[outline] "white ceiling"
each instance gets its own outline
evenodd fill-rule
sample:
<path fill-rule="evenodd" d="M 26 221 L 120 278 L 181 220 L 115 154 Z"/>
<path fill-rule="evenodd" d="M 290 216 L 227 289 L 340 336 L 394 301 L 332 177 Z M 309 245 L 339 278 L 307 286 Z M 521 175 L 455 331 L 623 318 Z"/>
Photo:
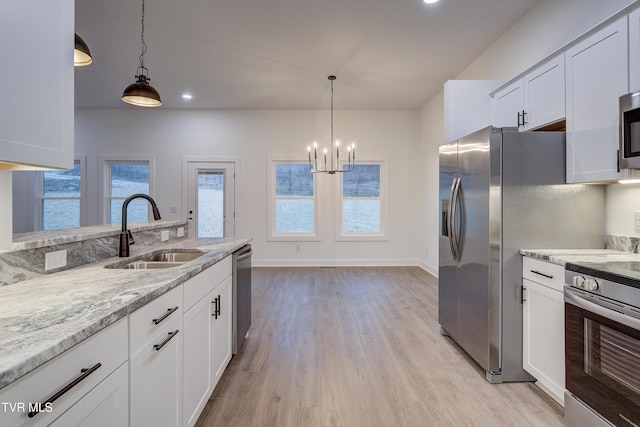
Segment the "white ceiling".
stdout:
<path fill-rule="evenodd" d="M 152 85 L 160 92 L 165 108 L 248 109 L 316 109 L 329 107 L 329 75 L 335 74 L 335 109 L 418 109 L 440 90 L 445 81 L 454 77 L 536 4 L 539 0 L 444 0 L 429 6 L 421 0 L 145 0 L 145 39 L 148 49 L 145 59 Z M 76 0 L 76 31 L 88 44 L 94 58 L 93 65 L 75 70 L 75 100 L 77 108 L 133 108 L 119 100 L 124 88 L 134 82 L 140 54 L 141 0 Z M 185 101 L 181 96 L 185 91 L 193 94 L 193 100 Z"/>

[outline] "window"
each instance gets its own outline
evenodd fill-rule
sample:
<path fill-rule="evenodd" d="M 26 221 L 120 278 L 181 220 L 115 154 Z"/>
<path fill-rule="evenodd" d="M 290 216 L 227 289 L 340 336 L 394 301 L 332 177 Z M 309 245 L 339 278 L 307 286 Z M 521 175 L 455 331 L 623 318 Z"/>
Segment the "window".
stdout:
<path fill-rule="evenodd" d="M 105 190 L 105 203 L 104 208 L 105 222 L 115 225 L 120 225 L 122 218 L 122 205 L 128 196 L 139 193 L 151 195 L 152 169 L 150 160 L 105 160 L 104 164 Z M 128 215 L 127 222 L 132 223 L 147 223 L 150 219 L 150 210 L 148 201 L 143 199 L 135 199 L 128 206 Z"/>
<path fill-rule="evenodd" d="M 340 217 L 338 222 L 340 229 L 337 240 L 387 240 L 387 213 L 388 209 L 386 201 L 387 186 L 386 181 L 386 163 L 381 161 L 357 164 L 351 172 L 342 174 L 340 187 L 341 202 Z"/>
<path fill-rule="evenodd" d="M 308 164 L 300 162 L 270 160 L 271 174 L 269 185 L 269 240 L 316 240 L 316 192 L 314 175 L 310 172 Z"/>
<path fill-rule="evenodd" d="M 81 160 L 75 160 L 73 168 L 67 171 L 45 171 L 39 173 L 39 225 L 41 230 L 50 230 L 79 227 L 84 224 L 83 196 L 83 165 Z"/>

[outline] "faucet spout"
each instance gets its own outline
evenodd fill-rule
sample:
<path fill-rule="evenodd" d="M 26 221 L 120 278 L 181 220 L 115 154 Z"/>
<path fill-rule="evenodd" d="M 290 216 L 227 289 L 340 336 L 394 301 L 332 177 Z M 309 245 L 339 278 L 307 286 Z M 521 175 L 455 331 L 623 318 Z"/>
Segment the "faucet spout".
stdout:
<path fill-rule="evenodd" d="M 129 257 L 130 237 L 130 233 L 127 229 L 127 211 L 129 203 L 133 200 L 139 198 L 145 199 L 151 204 L 154 220 L 160 220 L 161 218 L 156 202 L 149 196 L 145 194 L 134 194 L 125 199 L 122 208 L 122 229 L 120 235 L 120 240 L 119 257 Z"/>

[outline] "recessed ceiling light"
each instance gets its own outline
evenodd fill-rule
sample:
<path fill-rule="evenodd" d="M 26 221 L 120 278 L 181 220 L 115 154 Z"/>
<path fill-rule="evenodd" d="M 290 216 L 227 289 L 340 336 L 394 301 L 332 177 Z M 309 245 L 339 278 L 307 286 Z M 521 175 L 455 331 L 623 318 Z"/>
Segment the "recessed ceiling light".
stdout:
<path fill-rule="evenodd" d="M 424 0 L 424 3 L 428 4 L 432 4 L 438 2 L 438 0 Z"/>
<path fill-rule="evenodd" d="M 182 98 L 186 100 L 189 100 L 193 98 L 193 96 L 191 94 L 185 93 L 183 95 L 182 93 Z"/>

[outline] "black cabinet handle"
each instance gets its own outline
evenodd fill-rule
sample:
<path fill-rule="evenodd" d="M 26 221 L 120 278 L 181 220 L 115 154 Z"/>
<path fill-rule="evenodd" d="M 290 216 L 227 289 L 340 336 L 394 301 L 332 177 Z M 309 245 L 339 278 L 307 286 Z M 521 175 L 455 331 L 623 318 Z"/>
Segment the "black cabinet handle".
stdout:
<path fill-rule="evenodd" d="M 69 391 L 78 384 L 94 372 L 101 367 L 101 363 L 97 363 L 97 364 L 90 368 L 85 368 L 81 369 L 81 375 L 79 376 L 59 391 L 53 395 L 43 403 L 36 406 L 35 410 L 28 413 L 28 417 L 32 418 L 40 412 L 40 408 L 43 408 L 52 403 Z"/>
<path fill-rule="evenodd" d="M 542 273 L 538 271 L 530 270 L 533 273 L 544 277 L 549 279 L 553 279 L 553 276 Z"/>
<path fill-rule="evenodd" d="M 217 300 L 218 300 L 217 307 L 217 315 L 220 316 L 221 314 L 221 297 L 222 296 L 218 295 Z"/>
<path fill-rule="evenodd" d="M 157 351 L 161 350 L 172 338 L 178 334 L 179 330 L 175 330 L 174 332 L 170 332 L 169 331 L 168 336 L 162 343 L 154 345 L 154 349 Z"/>
<path fill-rule="evenodd" d="M 167 309 L 167 311 L 159 318 L 153 319 L 153 323 L 156 325 L 157 325 L 167 318 L 169 316 L 179 308 L 180 307 L 176 306 L 175 307 Z"/>
<path fill-rule="evenodd" d="M 522 117 L 520 112 L 518 112 L 517 115 L 517 127 L 523 126 L 525 124 L 521 124 L 521 119 Z"/>
<path fill-rule="evenodd" d="M 213 319 L 218 319 L 218 316 L 220 316 L 220 295 L 218 295 L 212 302 L 214 305 L 214 311 L 212 315 L 215 318 Z"/>

